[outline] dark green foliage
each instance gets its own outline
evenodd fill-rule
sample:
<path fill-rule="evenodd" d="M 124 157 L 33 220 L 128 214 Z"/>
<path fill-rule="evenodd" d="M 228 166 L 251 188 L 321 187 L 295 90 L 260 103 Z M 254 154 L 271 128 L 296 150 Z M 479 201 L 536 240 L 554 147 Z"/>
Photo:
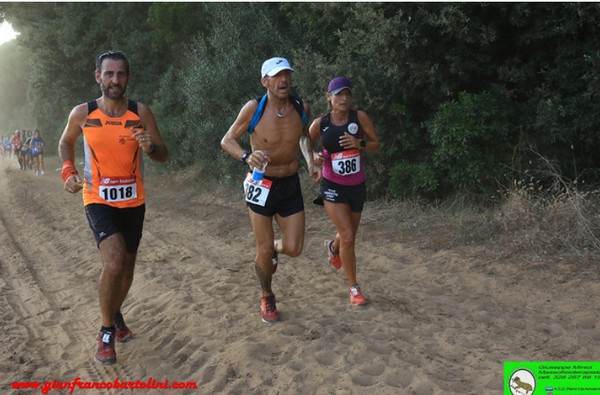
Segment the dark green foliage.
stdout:
<path fill-rule="evenodd" d="M 413 164 L 405 161 L 392 165 L 389 171 L 390 178 L 389 187 L 389 192 L 392 197 L 397 198 L 410 198 L 416 196 L 430 196 L 435 192 L 438 187 L 438 181 L 433 170 L 427 165 L 422 163 Z"/>
<path fill-rule="evenodd" d="M 516 116 L 515 106 L 505 97 L 497 92 L 483 92 L 475 95 L 461 92 L 456 101 L 448 102 L 441 105 L 429 127 L 432 142 L 435 147 L 432 157 L 441 185 L 447 190 L 457 188 L 490 194 L 494 192 L 499 181 L 506 177 L 513 157 L 513 150 L 519 138 L 519 129 L 514 120 Z"/>
<path fill-rule="evenodd" d="M 382 143 L 382 153 L 367 157 L 368 186 L 371 197 L 386 196 L 401 198 L 413 196 L 442 197 L 460 190 L 488 194 L 520 170 L 536 171 L 538 154 L 552 161 L 566 177 L 582 179 L 592 186 L 599 184 L 600 96 L 599 4 L 593 3 L 316 3 L 1 3 L 0 14 L 22 33 L 16 43 L 28 59 L 0 56 L 0 69 L 15 61 L 23 65 L 13 82 L 0 82 L 0 129 L 14 128 L 13 119 L 39 128 L 57 140 L 72 106 L 100 95 L 93 77 L 94 55 L 107 48 L 123 49 L 130 57 L 133 72 L 128 94 L 133 98 L 151 104 L 172 153 L 171 168 L 200 163 L 209 176 L 238 184 L 243 168 L 220 150 L 219 141 L 246 101 L 263 93 L 258 74 L 263 60 L 272 56 L 288 56 L 296 70 L 294 81 L 296 92 L 311 103 L 313 118 L 326 111 L 325 91 L 327 82 L 336 75 L 346 75 L 354 81 L 354 106 L 366 111 L 375 123 Z"/>
<path fill-rule="evenodd" d="M 168 75 L 170 83 L 161 88 L 161 96 L 168 98 L 172 114 L 163 110 L 163 105 L 157 110 L 168 120 L 171 145 L 175 162 L 185 166 L 199 161 L 210 176 L 217 177 L 225 181 L 232 177 L 239 178 L 243 169 L 238 162 L 233 160 L 220 149 L 220 141 L 241 108 L 247 101 L 264 93 L 264 89 L 260 84 L 260 69 L 263 59 L 280 54 L 285 42 L 277 33 L 277 28 L 272 24 L 274 7 L 264 4 L 213 4 L 206 10 L 211 32 L 210 36 L 196 35 L 183 52 L 186 62 L 180 71 L 172 69 Z M 254 24 L 239 24 L 240 20 L 253 20 Z"/>

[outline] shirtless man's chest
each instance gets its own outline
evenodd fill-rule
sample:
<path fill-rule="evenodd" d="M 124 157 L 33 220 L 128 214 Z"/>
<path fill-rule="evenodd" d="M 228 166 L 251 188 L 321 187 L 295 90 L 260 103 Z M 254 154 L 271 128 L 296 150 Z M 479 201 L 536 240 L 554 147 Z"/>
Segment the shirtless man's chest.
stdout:
<path fill-rule="evenodd" d="M 283 177 L 296 173 L 298 169 L 298 164 L 297 157 L 299 149 L 299 141 L 303 135 L 303 125 L 300 118 L 293 108 L 289 108 L 283 117 L 278 117 L 277 114 L 270 109 L 266 109 L 260 121 L 257 125 L 254 132 L 250 137 L 250 140 L 253 150 L 262 150 L 267 151 L 270 161 L 266 171 L 266 176 Z"/>

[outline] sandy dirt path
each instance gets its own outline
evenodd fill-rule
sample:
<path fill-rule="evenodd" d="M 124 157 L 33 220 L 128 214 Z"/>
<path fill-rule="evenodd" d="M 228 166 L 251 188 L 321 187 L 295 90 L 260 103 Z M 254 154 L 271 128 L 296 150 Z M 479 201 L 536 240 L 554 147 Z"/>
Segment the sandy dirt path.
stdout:
<path fill-rule="evenodd" d="M 537 360 L 587 361 L 600 359 L 600 308 L 596 302 L 600 291 L 598 267 L 559 260 L 532 262 L 508 251 L 500 255 L 484 244 L 433 250 L 427 247 L 429 238 L 436 237 L 436 229 L 420 229 L 411 218 L 367 204 L 359 234 L 357 257 L 359 281 L 371 303 L 363 308 L 349 305 L 344 272 L 329 269 L 321 242 L 334 231 L 323 210 L 309 203 L 315 187 L 304 183 L 307 206 L 307 227 L 304 252 L 299 258 L 283 257 L 273 283 L 283 321 L 272 325 L 263 324 L 258 317 L 259 289 L 253 268 L 254 242 L 242 196 L 216 187 L 198 193 L 202 176 L 184 172 L 169 179 L 148 176 L 147 218 L 132 289 L 122 311 L 137 338 L 126 344 L 117 346 L 118 364 L 107 367 L 94 363 L 92 357 L 100 318 L 95 287 L 100 268 L 99 256 L 85 218 L 80 197 L 63 192 L 56 158 L 48 158 L 46 176 L 21 171 L 8 161 L 0 161 L 0 323 L 4 339 L 0 344 L 0 394 L 39 394 L 40 389 L 12 389 L 13 381 L 69 382 L 78 377 L 85 382 L 143 381 L 194 382 L 198 389 L 74 390 L 78 394 L 493 394 L 503 389 L 503 360 Z M 49 394 L 65 394 L 69 391 L 54 389 Z"/>

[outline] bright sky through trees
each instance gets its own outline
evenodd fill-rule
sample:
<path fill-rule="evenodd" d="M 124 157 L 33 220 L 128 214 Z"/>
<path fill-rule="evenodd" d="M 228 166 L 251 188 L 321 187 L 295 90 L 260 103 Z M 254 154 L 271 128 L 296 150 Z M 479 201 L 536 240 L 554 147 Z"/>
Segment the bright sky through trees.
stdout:
<path fill-rule="evenodd" d="M 15 38 L 16 38 L 17 34 L 9 23 L 5 21 L 0 26 L 0 45 Z"/>

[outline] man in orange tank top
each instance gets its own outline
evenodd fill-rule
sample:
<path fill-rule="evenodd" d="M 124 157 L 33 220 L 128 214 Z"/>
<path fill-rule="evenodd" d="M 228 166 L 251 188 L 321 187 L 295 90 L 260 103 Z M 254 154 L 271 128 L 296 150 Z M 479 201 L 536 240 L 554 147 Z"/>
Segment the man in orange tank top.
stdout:
<path fill-rule="evenodd" d="M 145 212 L 145 196 L 143 178 L 144 153 L 152 160 L 162 163 L 168 160 L 168 151 L 159 131 L 152 111 L 144 104 L 127 99 L 125 93 L 129 77 L 129 63 L 124 53 L 119 51 L 108 51 L 99 55 L 96 60 L 95 78 L 102 92 L 101 97 L 73 108 L 59 143 L 59 154 L 63 162 L 62 175 L 65 190 L 73 194 L 82 190 L 85 213 L 99 249 L 103 266 L 99 280 L 98 291 L 101 314 L 101 327 L 97 339 L 96 362 L 108 365 L 116 363 L 115 341 L 125 342 L 133 338 L 133 334 L 124 322 L 121 307 L 129 291 L 133 278 L 136 256 L 141 237 Z M 85 154 L 83 177 L 75 166 L 75 143 L 82 134 Z"/>

